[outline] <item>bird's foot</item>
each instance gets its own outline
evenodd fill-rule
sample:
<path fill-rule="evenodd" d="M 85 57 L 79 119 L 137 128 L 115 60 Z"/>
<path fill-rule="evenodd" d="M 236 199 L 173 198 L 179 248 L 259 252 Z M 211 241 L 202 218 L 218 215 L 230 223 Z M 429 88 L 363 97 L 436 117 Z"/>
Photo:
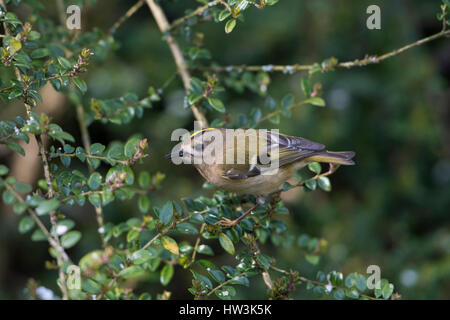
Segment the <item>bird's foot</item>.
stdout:
<path fill-rule="evenodd" d="M 237 224 L 248 215 L 255 209 L 262 204 L 258 203 L 256 204 L 244 213 L 238 218 L 234 220 L 231 220 L 227 218 L 223 217 L 222 217 L 220 221 L 216 222 L 215 225 L 226 227 L 233 227 Z"/>
<path fill-rule="evenodd" d="M 239 218 L 234 220 L 231 220 L 227 218 L 223 217 L 222 217 L 220 221 L 216 222 L 215 225 L 216 225 L 224 227 L 233 227 L 240 221 Z"/>

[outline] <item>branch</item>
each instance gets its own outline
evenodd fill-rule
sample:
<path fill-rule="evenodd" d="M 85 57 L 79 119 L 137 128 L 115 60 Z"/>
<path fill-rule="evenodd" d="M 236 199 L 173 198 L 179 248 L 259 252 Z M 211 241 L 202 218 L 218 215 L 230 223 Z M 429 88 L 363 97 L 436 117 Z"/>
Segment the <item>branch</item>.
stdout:
<path fill-rule="evenodd" d="M 181 223 L 190 219 L 191 217 L 190 215 L 179 220 L 174 220 L 171 224 L 156 235 L 141 248 L 141 250 L 148 248 L 155 241 L 162 236 L 163 236 L 176 227 L 177 224 Z"/>
<path fill-rule="evenodd" d="M 184 87 L 187 93 L 191 89 L 190 81 L 190 75 L 187 66 L 180 48 L 178 44 L 172 35 L 170 35 L 170 25 L 163 11 L 160 6 L 156 4 L 154 0 L 146 0 L 147 3 L 153 15 L 160 30 L 163 34 L 172 54 L 183 82 Z M 193 104 L 191 108 L 195 117 L 197 121 L 199 121 L 202 127 L 208 127 L 208 122 L 205 116 L 197 105 Z"/>
<path fill-rule="evenodd" d="M 90 155 L 90 149 L 91 141 L 88 129 L 85 120 L 85 113 L 82 105 L 77 105 L 76 109 L 77 113 L 77 117 L 81 133 L 82 141 L 84 147 L 86 151 L 87 155 Z M 97 224 L 99 228 L 98 231 L 101 239 L 102 245 L 105 248 L 107 244 L 105 240 L 104 233 L 104 223 L 103 212 L 102 207 L 95 207 Z M 95 171 L 88 161 L 89 172 L 92 173 Z"/>
<path fill-rule="evenodd" d="M 47 237 L 49 244 L 60 254 L 56 257 L 59 270 L 59 278 L 60 282 L 59 286 L 64 300 L 68 300 L 68 294 L 65 282 L 65 275 L 62 268 L 64 261 L 71 261 L 61 245 L 58 236 L 52 237 L 51 235 L 42 223 L 38 218 L 37 214 L 30 209 L 28 211 L 37 224 Z M 50 198 L 54 198 L 54 192 L 51 179 L 48 161 L 45 148 L 43 142 L 42 135 L 35 135 L 39 148 L 43 163 L 44 174 L 48 189 Z M 50 214 L 50 221 L 53 227 L 56 225 L 57 219 L 55 211 L 51 211 Z M 32 115 L 31 107 L 28 103 L 24 102 L 28 118 L 31 119 Z M 18 67 L 14 66 L 14 70 L 18 81 L 22 82 L 22 76 Z M 11 34 L 7 22 L 3 23 L 6 36 Z M 1 7 L 7 12 L 4 0 L 0 0 Z M 25 201 L 19 196 L 21 195 L 15 194 L 21 202 Z"/>
<path fill-rule="evenodd" d="M 227 10 L 231 12 L 233 12 L 232 11 L 228 4 L 224 1 L 223 1 L 215 0 L 217 1 L 212 1 L 204 5 L 200 6 L 195 9 L 190 13 L 181 18 L 177 19 L 170 25 L 169 29 L 172 30 L 178 27 L 183 24 L 188 20 L 193 17 L 197 15 L 203 15 L 204 11 L 208 10 L 211 7 L 221 4 L 225 6 L 226 6 Z"/>
<path fill-rule="evenodd" d="M 245 276 L 246 274 L 244 271 L 236 276 L 234 276 L 228 280 L 220 284 L 207 293 L 207 296 L 209 296 L 213 294 L 214 292 L 233 281 L 235 277 Z"/>
<path fill-rule="evenodd" d="M 276 110 L 259 119 L 255 124 L 255 126 L 265 121 L 270 119 L 279 114 L 283 111 L 281 110 Z M 309 99 L 298 102 L 292 105 L 288 108 L 290 110 L 297 107 L 304 105 L 309 103 L 310 99 Z"/>
<path fill-rule="evenodd" d="M 328 283 L 324 283 L 317 281 L 309 279 L 303 276 L 298 276 L 298 279 L 302 281 L 302 282 L 314 284 L 315 285 L 324 286 L 328 285 Z M 276 267 L 272 265 L 271 264 L 270 269 L 288 276 L 292 274 L 291 273 L 287 271 Z M 360 293 L 359 294 L 360 296 L 366 299 L 371 300 L 384 300 L 373 297 Z M 335 288 L 340 289 L 346 289 L 345 287 L 341 287 L 333 285 L 331 285 Z"/>
<path fill-rule="evenodd" d="M 39 228 L 45 235 L 50 246 L 54 248 L 56 252 L 58 252 L 57 260 L 59 269 L 59 278 L 60 282 L 59 286 L 64 300 L 67 300 L 68 298 L 67 288 L 65 284 L 65 276 L 62 270 L 62 261 L 66 261 L 70 262 L 70 259 L 64 249 L 61 245 L 59 240 L 57 237 L 53 237 L 51 234 L 39 218 L 39 217 L 35 211 L 29 208 L 27 210 L 28 213 L 35 222 Z M 5 183 L 6 189 L 14 195 L 18 201 L 22 203 L 26 203 L 24 199 L 16 192 L 14 188 L 7 183 Z"/>
<path fill-rule="evenodd" d="M 198 238 L 196 240 L 191 258 L 191 259 L 190 263 L 185 265 L 184 267 L 185 269 L 189 267 L 195 262 L 196 256 L 200 243 L 202 234 L 206 226 L 206 223 L 203 223 L 200 230 Z"/>
<path fill-rule="evenodd" d="M 119 27 L 128 19 L 141 8 L 144 4 L 144 0 L 140 0 L 135 4 L 122 16 L 117 20 L 109 30 L 109 34 L 114 34 Z"/>
<path fill-rule="evenodd" d="M 356 60 L 338 63 L 335 67 L 340 68 L 345 68 L 349 69 L 355 67 L 360 67 L 378 63 L 392 57 L 400 54 L 412 48 L 440 38 L 450 36 L 450 30 L 443 30 L 440 32 L 412 43 L 379 56 L 367 55 L 362 59 L 356 59 Z M 300 71 L 306 71 L 310 70 L 316 66 L 316 64 L 308 65 L 293 64 L 295 65 L 262 65 L 264 66 L 253 65 L 249 66 L 245 65 L 219 66 L 214 66 L 208 67 L 200 66 L 195 69 L 200 71 L 221 72 L 230 72 L 234 71 L 241 72 L 245 71 L 254 72 L 275 72 L 292 73 Z"/>
<path fill-rule="evenodd" d="M 48 194 L 49 198 L 54 198 L 55 194 L 52 183 L 51 177 L 48 160 L 47 157 L 47 152 L 44 145 L 43 140 L 43 135 L 39 135 L 41 136 L 36 136 L 37 142 L 39 147 L 39 151 L 42 159 L 44 172 L 44 175 L 46 182 L 48 190 Z M 51 211 L 53 212 L 50 212 L 50 219 L 52 224 L 55 225 L 57 221 L 57 219 L 55 211 Z"/>
<path fill-rule="evenodd" d="M 87 153 L 86 154 L 86 158 L 98 159 L 99 160 L 107 162 L 108 160 L 108 158 L 103 156 L 98 156 L 89 154 L 88 150 L 85 148 Z M 74 158 L 77 157 L 77 154 L 73 153 L 74 154 L 63 153 L 59 153 L 54 155 L 57 157 L 70 157 Z M 125 165 L 130 165 L 130 162 L 127 160 L 122 160 L 112 159 L 114 162 L 119 163 Z M 146 155 L 142 157 L 147 157 L 147 155 Z"/>

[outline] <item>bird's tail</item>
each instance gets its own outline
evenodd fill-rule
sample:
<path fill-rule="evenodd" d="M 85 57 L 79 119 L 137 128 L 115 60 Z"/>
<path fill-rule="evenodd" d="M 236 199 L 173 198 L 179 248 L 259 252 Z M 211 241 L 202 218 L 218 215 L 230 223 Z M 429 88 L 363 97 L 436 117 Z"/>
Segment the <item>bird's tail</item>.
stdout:
<path fill-rule="evenodd" d="M 351 151 L 339 152 L 322 151 L 312 156 L 307 158 L 308 161 L 330 163 L 344 165 L 353 165 L 356 163 L 351 159 L 355 156 L 355 152 Z"/>

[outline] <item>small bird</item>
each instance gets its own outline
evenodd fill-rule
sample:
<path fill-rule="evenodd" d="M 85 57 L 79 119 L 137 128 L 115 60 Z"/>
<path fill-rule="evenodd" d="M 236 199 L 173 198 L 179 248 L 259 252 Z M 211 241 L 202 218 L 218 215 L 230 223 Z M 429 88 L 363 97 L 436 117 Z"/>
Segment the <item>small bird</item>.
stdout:
<path fill-rule="evenodd" d="M 289 179 L 300 169 L 312 162 L 328 163 L 332 165 L 355 165 L 352 159 L 355 155 L 354 151 L 336 152 L 326 151 L 324 145 L 299 137 L 285 135 L 272 130 L 238 129 L 238 130 L 219 128 L 207 128 L 195 132 L 183 141 L 168 157 L 177 158 L 186 163 L 193 163 L 202 176 L 213 185 L 223 189 L 241 194 L 252 194 L 258 196 L 266 196 L 280 191 L 284 183 Z"/>

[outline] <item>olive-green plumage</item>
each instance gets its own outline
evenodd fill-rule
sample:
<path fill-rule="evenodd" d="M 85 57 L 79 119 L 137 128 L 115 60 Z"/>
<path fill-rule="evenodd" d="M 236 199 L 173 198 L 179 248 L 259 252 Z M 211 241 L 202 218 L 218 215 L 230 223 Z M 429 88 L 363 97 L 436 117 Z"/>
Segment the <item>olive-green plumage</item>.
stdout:
<path fill-rule="evenodd" d="M 264 130 L 251 131 L 208 128 L 196 132 L 182 143 L 180 149 L 175 154 L 182 157 L 189 157 L 194 160 L 194 164 L 203 177 L 216 187 L 235 192 L 259 195 L 265 195 L 279 191 L 284 183 L 294 175 L 296 171 L 312 162 L 319 162 L 343 165 L 353 165 L 354 152 L 331 152 L 326 150 L 324 145 L 298 137 L 289 136 Z"/>

